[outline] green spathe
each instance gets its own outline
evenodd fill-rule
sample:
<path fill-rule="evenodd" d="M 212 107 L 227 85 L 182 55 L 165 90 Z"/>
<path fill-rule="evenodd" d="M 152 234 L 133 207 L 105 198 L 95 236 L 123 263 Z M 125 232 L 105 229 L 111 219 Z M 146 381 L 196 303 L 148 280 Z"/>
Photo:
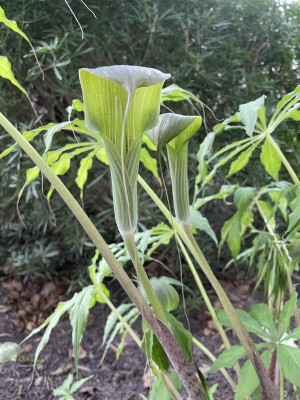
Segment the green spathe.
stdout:
<path fill-rule="evenodd" d="M 156 145 L 158 152 L 165 146 L 167 146 L 169 164 L 172 183 L 172 189 L 175 212 L 177 220 L 188 224 L 190 217 L 189 192 L 187 164 L 188 154 L 188 144 L 189 140 L 199 129 L 201 125 L 201 116 L 185 116 L 171 113 L 167 113 L 160 116 L 159 122 L 155 128 L 146 132 L 151 141 Z"/>
<path fill-rule="evenodd" d="M 161 89 L 165 80 L 169 78 L 170 74 L 165 74 L 155 69 L 142 67 L 120 65 L 120 66 L 103 67 L 92 69 L 81 69 L 79 73 L 83 96 L 86 127 L 91 131 L 101 133 L 103 138 L 109 160 L 111 171 L 115 216 L 118 227 L 121 233 L 134 231 L 137 221 L 137 196 L 136 191 L 139 162 L 139 156 L 142 144 L 142 135 L 144 131 L 153 128 L 157 123 L 159 115 Z"/>

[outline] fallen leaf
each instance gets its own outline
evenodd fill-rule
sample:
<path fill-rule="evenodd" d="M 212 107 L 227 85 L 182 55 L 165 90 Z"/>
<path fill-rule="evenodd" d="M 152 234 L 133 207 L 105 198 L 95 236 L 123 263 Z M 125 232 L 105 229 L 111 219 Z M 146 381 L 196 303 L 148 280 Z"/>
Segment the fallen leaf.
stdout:
<path fill-rule="evenodd" d="M 33 347 L 33 345 L 31 344 L 29 344 L 27 345 L 23 347 L 22 346 L 21 353 L 26 353 L 32 351 Z"/>
<path fill-rule="evenodd" d="M 36 309 L 37 309 L 40 302 L 41 296 L 38 294 L 34 294 L 36 295 L 32 296 L 31 301 L 32 306 Z"/>
<path fill-rule="evenodd" d="M 79 393 L 87 393 L 93 396 L 94 396 L 96 391 L 101 391 L 101 388 L 99 386 L 95 385 L 91 386 L 86 386 L 82 387 L 79 391 Z"/>
<path fill-rule="evenodd" d="M 154 381 L 154 377 L 155 378 L 150 369 L 148 369 L 144 375 L 143 377 L 144 387 L 147 388 L 151 387 Z"/>
<path fill-rule="evenodd" d="M 79 370 L 89 373 L 91 372 L 91 369 L 85 366 L 79 365 L 78 368 Z"/>
<path fill-rule="evenodd" d="M 6 312 L 10 311 L 11 307 L 9 306 L 4 305 L 0 305 L 0 313 L 8 313 Z"/>
<path fill-rule="evenodd" d="M 50 375 L 59 375 L 65 372 L 72 370 L 73 367 L 73 363 L 68 363 L 66 364 L 61 366 L 54 371 L 50 372 Z"/>
<path fill-rule="evenodd" d="M 207 328 L 206 327 L 203 331 L 203 333 L 205 336 L 209 336 L 213 335 L 213 331 Z"/>
<path fill-rule="evenodd" d="M 79 354 L 79 359 L 83 359 L 87 357 L 87 353 L 80 345 Z M 74 353 L 73 349 L 70 349 L 69 352 L 69 357 L 75 358 L 74 357 Z"/>
<path fill-rule="evenodd" d="M 0 337 L 2 337 L 13 336 L 11 334 L 7 333 L 0 333 Z"/>
<path fill-rule="evenodd" d="M 40 377 L 37 377 L 34 383 L 34 386 L 39 386 L 43 383 L 44 377 L 42 376 L 38 376 Z"/>

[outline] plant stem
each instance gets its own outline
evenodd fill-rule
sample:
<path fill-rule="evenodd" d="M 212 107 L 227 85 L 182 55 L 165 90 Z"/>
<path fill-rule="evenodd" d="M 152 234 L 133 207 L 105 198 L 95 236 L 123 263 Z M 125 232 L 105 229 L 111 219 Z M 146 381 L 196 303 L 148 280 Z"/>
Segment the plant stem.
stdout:
<path fill-rule="evenodd" d="M 280 400 L 284 400 L 284 376 L 282 371 L 280 368 Z"/>
<path fill-rule="evenodd" d="M 280 158 L 285 167 L 294 183 L 295 184 L 299 184 L 300 181 L 299 180 L 295 172 L 278 145 L 271 135 L 270 133 L 266 134 L 266 138 L 272 146 L 273 148 Z"/>
<path fill-rule="evenodd" d="M 255 199 L 255 203 L 260 214 L 269 232 L 273 237 L 274 238 L 274 242 L 280 254 L 282 254 L 282 250 L 277 240 L 275 233 L 266 216 L 263 210 L 257 200 L 258 199 Z M 284 265 L 287 278 L 288 288 L 290 296 L 293 293 L 295 289 L 294 289 L 289 270 L 288 265 L 287 267 L 285 263 Z M 297 304 L 296 304 L 294 308 L 294 317 L 297 329 L 299 326 L 300 328 L 300 318 L 298 309 Z M 300 338 L 298 341 L 298 345 L 300 346 Z"/>
<path fill-rule="evenodd" d="M 139 182 L 163 213 L 180 236 L 181 238 L 193 255 L 210 282 L 217 294 L 231 323 L 233 328 L 253 365 L 261 382 L 267 400 L 274 400 L 278 398 L 277 392 L 273 384 L 254 344 L 248 333 L 242 323 L 228 297 L 212 271 L 209 265 L 191 232 L 189 226 L 181 226 L 174 218 L 158 197 L 141 177 L 139 175 L 138 180 Z"/>
<path fill-rule="evenodd" d="M 199 347 L 208 358 L 213 362 L 216 360 L 216 357 L 199 341 L 194 337 L 193 336 L 193 341 L 197 347 Z M 226 379 L 231 386 L 234 392 L 236 391 L 237 387 L 235 383 L 228 373 L 225 368 L 220 368 L 220 371 Z"/>
<path fill-rule="evenodd" d="M 105 294 L 101 289 L 100 287 L 97 287 L 97 290 L 104 299 L 106 303 L 114 314 L 116 315 L 119 320 L 123 325 L 131 336 L 134 341 L 135 341 L 139 348 L 141 348 L 142 342 L 138 336 L 132 328 L 119 312 L 117 308 L 116 308 Z M 164 372 L 160 371 L 160 374 L 166 386 L 166 387 L 172 398 L 172 400 L 183 400 L 181 396 L 168 377 Z M 154 362 L 154 364 L 156 367 L 158 371 L 159 369 Z"/>
<path fill-rule="evenodd" d="M 207 400 L 199 381 L 196 368 L 193 364 L 188 362 L 180 346 L 171 332 L 161 321 L 157 320 L 152 310 L 148 305 L 141 294 L 124 271 L 98 231 L 87 215 L 70 192 L 59 178 L 31 145 L 13 125 L 0 112 L 0 124 L 20 146 L 40 169 L 54 187 L 78 220 L 90 238 L 102 255 L 111 269 L 113 273 L 125 291 L 154 332 L 162 345 L 171 362 L 192 400 Z"/>
<path fill-rule="evenodd" d="M 160 303 L 153 288 L 142 263 L 139 256 L 136 246 L 135 242 L 134 233 L 132 232 L 122 233 L 123 240 L 128 250 L 135 268 L 137 275 L 141 282 L 145 292 L 151 305 L 156 316 L 158 318 L 165 324 L 167 324 L 167 321 Z"/>
<path fill-rule="evenodd" d="M 176 235 L 176 239 L 180 247 L 187 262 L 195 280 L 200 292 L 213 320 L 226 348 L 228 349 L 232 347 L 227 336 L 217 316 L 213 306 L 202 283 L 194 265 L 184 245 L 178 235 Z M 235 367 L 238 377 L 242 373 L 238 362 Z"/>

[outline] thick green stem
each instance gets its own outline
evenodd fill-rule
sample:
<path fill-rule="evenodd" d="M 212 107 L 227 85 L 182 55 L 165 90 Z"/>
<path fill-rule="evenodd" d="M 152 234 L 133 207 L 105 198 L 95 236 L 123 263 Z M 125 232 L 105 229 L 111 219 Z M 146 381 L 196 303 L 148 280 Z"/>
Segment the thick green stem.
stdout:
<path fill-rule="evenodd" d="M 272 134 L 266 134 L 266 141 L 267 139 L 280 158 L 285 167 L 294 183 L 295 184 L 299 184 L 300 181 L 299 180 L 295 172 L 290 164 L 282 152 L 280 148 L 271 135 Z"/>
<path fill-rule="evenodd" d="M 173 366 L 190 396 L 192 400 L 207 400 L 203 391 L 198 378 L 196 368 L 193 364 L 188 362 L 180 346 L 171 332 L 168 327 L 156 318 L 152 310 L 141 295 L 115 257 L 98 231 L 84 211 L 73 196 L 58 177 L 37 152 L 15 127 L 0 112 L 0 124 L 20 146 L 40 169 L 57 191 L 78 220 L 90 238 L 102 255 L 111 269 L 113 273 L 125 291 L 154 332 L 165 350 Z"/>
<path fill-rule="evenodd" d="M 274 400 L 278 398 L 277 392 L 273 384 L 254 344 L 248 333 L 244 327 L 233 306 L 225 292 L 215 276 L 191 232 L 189 226 L 181 226 L 174 218 L 161 201 L 143 179 L 139 176 L 138 181 L 161 210 L 163 213 L 180 236 L 183 241 L 191 252 L 213 287 L 217 294 L 231 323 L 233 328 L 253 365 L 256 371 L 264 390 L 267 400 Z"/>
<path fill-rule="evenodd" d="M 184 245 L 178 235 L 176 239 L 180 247 L 187 262 L 195 280 L 200 292 L 213 320 L 226 348 L 228 349 L 231 348 L 231 345 L 224 329 L 217 316 L 213 306 L 211 302 L 203 285 L 194 265 Z M 242 373 L 238 362 L 235 368 L 238 376 Z"/>
<path fill-rule="evenodd" d="M 139 256 L 136 246 L 135 242 L 134 233 L 132 232 L 122 233 L 123 240 L 128 250 L 135 268 L 137 276 L 141 283 L 156 316 L 158 318 L 164 323 L 167 324 L 167 321 L 160 303 L 153 288 L 142 263 Z"/>

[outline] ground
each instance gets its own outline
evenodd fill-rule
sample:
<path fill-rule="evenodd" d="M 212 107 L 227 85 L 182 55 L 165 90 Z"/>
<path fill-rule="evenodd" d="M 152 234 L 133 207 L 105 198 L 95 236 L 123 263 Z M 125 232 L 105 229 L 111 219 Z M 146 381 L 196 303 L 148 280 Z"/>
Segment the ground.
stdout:
<path fill-rule="evenodd" d="M 78 375 L 79 379 L 90 375 L 94 376 L 73 396 L 77 399 L 126 400 L 136 400 L 141 399 L 140 394 L 148 395 L 151 379 L 151 375 L 147 366 L 145 357 L 142 352 L 128 335 L 125 347 L 118 361 L 116 361 L 115 351 L 119 338 L 112 344 L 102 365 L 98 364 L 104 349 L 100 349 L 106 318 L 109 312 L 105 306 L 98 305 L 92 309 L 89 317 L 88 326 L 81 345 Z M 76 375 L 74 370 L 71 340 L 71 326 L 66 315 L 54 330 L 46 347 L 40 355 L 40 361 L 33 375 L 33 364 L 34 352 L 41 338 L 41 334 L 38 334 L 23 344 L 23 350 L 17 361 L 4 364 L 0 364 L 0 400 L 24 399 L 28 400 L 43 399 L 56 399 L 53 395 L 53 388 L 59 387 L 70 371 Z M 0 319 L 0 342 L 10 341 L 19 343 L 35 327 L 42 323 L 45 317 L 51 313 L 59 300 L 63 300 L 72 297 L 65 295 L 65 287 L 60 283 L 42 283 L 39 277 L 28 282 L 22 277 L 7 279 L 1 284 Z M 224 346 L 205 307 L 201 304 L 191 311 L 189 319 L 192 333 L 216 356 L 224 350 Z M 246 279 L 223 279 L 222 285 L 229 295 L 235 306 L 248 309 L 251 302 L 261 301 L 261 292 L 252 298 L 253 281 Z M 208 375 L 207 381 L 208 387 L 216 383 L 219 385 L 214 400 L 230 400 L 234 397 L 231 388 L 221 373 Z M 203 372 L 207 371 L 212 363 L 196 346 L 194 352 L 195 361 Z M 141 338 L 141 324 L 139 319 L 133 327 Z M 237 344 L 237 339 L 228 332 L 231 341 Z M 219 306 L 218 299 L 212 297 L 215 306 Z M 230 374 L 235 378 L 233 370 Z"/>

